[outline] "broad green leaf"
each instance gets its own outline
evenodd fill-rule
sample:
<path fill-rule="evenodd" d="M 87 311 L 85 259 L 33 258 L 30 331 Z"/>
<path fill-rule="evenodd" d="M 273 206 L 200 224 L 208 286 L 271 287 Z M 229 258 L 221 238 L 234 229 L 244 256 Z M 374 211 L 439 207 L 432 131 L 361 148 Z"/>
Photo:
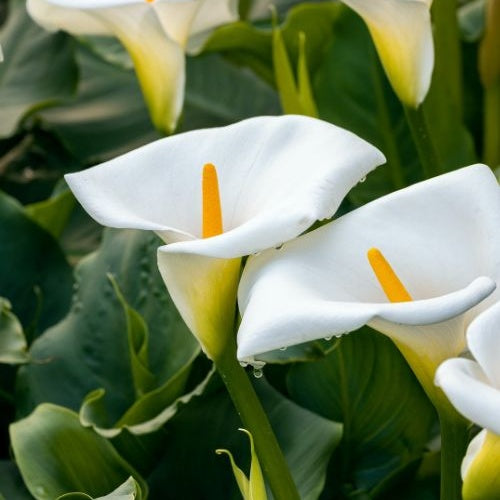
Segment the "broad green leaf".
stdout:
<path fill-rule="evenodd" d="M 56 500 L 132 500 L 138 500 L 144 497 L 141 492 L 140 486 L 134 478 L 130 477 L 121 485 L 109 494 L 94 499 L 90 496 L 84 493 L 68 493 L 61 496 Z"/>
<path fill-rule="evenodd" d="M 275 91 L 267 84 L 258 78 L 250 71 L 231 64 L 216 54 L 207 54 L 187 59 L 187 77 L 184 111 L 179 131 L 183 131 L 206 127 L 221 126 L 236 122 L 252 116 L 279 114 L 279 102 Z"/>
<path fill-rule="evenodd" d="M 70 217 L 75 205 L 75 199 L 69 188 L 52 196 L 48 199 L 43 201 L 31 204 L 25 207 L 26 213 L 36 222 L 55 238 L 59 238 L 68 223 Z"/>
<path fill-rule="evenodd" d="M 159 137 L 152 125 L 134 72 L 108 63 L 85 47 L 79 45 L 75 56 L 81 74 L 76 96 L 64 105 L 45 110 L 39 114 L 44 124 L 57 135 L 71 152 L 82 162 L 90 163 L 115 156 L 151 141 Z"/>
<path fill-rule="evenodd" d="M 72 309 L 65 319 L 42 335 L 31 347 L 31 356 L 36 362 L 23 368 L 18 374 L 18 411 L 25 415 L 37 404 L 46 401 L 62 405 L 77 411 L 86 397 L 92 392 L 92 418 L 88 417 L 88 423 L 103 429 L 136 424 L 149 420 L 183 394 L 191 363 L 199 351 L 199 346 L 182 321 L 171 301 L 157 269 L 156 251 L 161 242 L 153 233 L 129 230 L 106 230 L 100 250 L 81 261 L 75 272 L 77 279 Z M 130 313 L 142 329 L 147 325 L 149 333 L 148 354 L 148 369 L 155 377 L 153 386 L 151 379 L 147 381 L 148 391 L 138 400 L 134 377 L 134 368 L 131 359 L 130 341 L 135 342 L 127 329 L 127 319 Z M 128 304 L 125 308 L 118 298 L 107 274 L 112 274 Z M 140 345 L 138 351 L 144 356 L 145 352 Z"/>
<path fill-rule="evenodd" d="M 22 327 L 19 321 L 11 311 L 11 306 L 8 301 L 0 297 L 0 363 L 16 364 L 29 362 L 29 357 L 27 354 L 27 344 Z"/>
<path fill-rule="evenodd" d="M 420 458 L 429 436 L 434 417 L 433 409 L 406 363 L 390 340 L 375 332 L 366 330 L 343 336 L 338 347 L 322 361 L 293 365 L 288 375 L 288 388 L 294 401 L 324 417 L 344 424 L 343 441 L 335 453 L 335 458 L 330 471 L 329 494 L 336 498 L 350 491 L 364 492 L 367 496 L 372 489 L 400 468 Z"/>
<path fill-rule="evenodd" d="M 0 136 L 6 137 L 13 134 L 21 120 L 38 109 L 56 104 L 73 95 L 77 79 L 77 70 L 73 57 L 73 44 L 71 39 L 62 33 L 51 34 L 36 25 L 26 13 L 25 1 L 11 0 L 9 4 L 9 15 L 7 23 L 0 30 L 0 42 L 4 55 L 4 60 L 0 65 Z"/>
<path fill-rule="evenodd" d="M 14 199 L 0 192 L 0 273 L 0 295 L 8 299 L 13 307 L 13 313 L 20 319 L 29 340 L 35 335 L 61 319 L 69 308 L 71 300 L 72 273 L 56 241 L 30 218 L 26 214 L 22 206 Z"/>
<path fill-rule="evenodd" d="M 175 415 L 181 406 L 187 404 L 192 398 L 201 394 L 212 376 L 212 371 L 190 391 L 180 396 L 185 388 L 191 365 L 187 364 L 182 370 L 163 385 L 157 389 L 145 394 L 134 402 L 131 406 L 117 422 L 112 425 L 109 424 L 110 418 L 104 401 L 105 393 L 104 389 L 97 389 L 86 396 L 80 410 L 80 422 L 87 427 L 92 427 L 96 432 L 105 437 L 112 438 L 118 436 L 125 428 L 130 434 L 139 436 L 152 433 L 158 430 L 170 419 Z M 125 447 L 127 439 L 125 436 Z"/>
<path fill-rule="evenodd" d="M 248 451 L 248 440 L 235 431 L 242 424 L 219 378 L 215 377 L 202 396 L 192 399 L 165 427 L 169 437 L 165 454 L 149 478 L 151 497 L 172 500 L 180 498 L 202 498 L 206 500 L 223 500 L 241 499 L 240 493 L 225 459 L 215 456 L 214 450 L 222 448 L 231 450 L 237 463 L 248 463 L 250 459 Z M 270 386 L 264 378 L 259 378 L 254 384 L 277 436 L 303 500 L 317 499 L 323 487 L 327 463 L 341 436 L 341 426 L 306 410 L 289 401 Z M 171 485 L 167 492 L 164 487 L 165 483 Z M 179 457 L 190 457 L 183 460 Z"/>
<path fill-rule="evenodd" d="M 65 408 L 50 404 L 42 404 L 31 415 L 11 425 L 10 429 L 11 441 L 17 465 L 30 492 L 37 500 L 53 500 L 66 492 L 80 491 L 95 497 L 106 495 L 124 482 L 128 477 L 133 476 L 140 486 L 141 495 L 137 498 L 147 498 L 147 484 L 115 450 L 109 442 L 88 429 L 82 427 L 75 413 Z"/>

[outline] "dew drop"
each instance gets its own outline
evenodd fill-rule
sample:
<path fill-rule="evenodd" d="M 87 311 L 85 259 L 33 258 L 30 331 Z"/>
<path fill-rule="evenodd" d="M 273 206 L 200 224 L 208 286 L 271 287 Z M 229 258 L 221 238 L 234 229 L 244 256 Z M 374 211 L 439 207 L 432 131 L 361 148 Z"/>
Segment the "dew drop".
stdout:
<path fill-rule="evenodd" d="M 326 341 L 330 341 L 332 338 L 332 336 L 326 336 L 328 337 L 324 337 L 325 342 Z"/>
<path fill-rule="evenodd" d="M 248 363 L 243 361 L 240 361 L 240 366 L 244 368 L 248 366 Z"/>
<path fill-rule="evenodd" d="M 253 376 L 258 379 L 262 377 L 263 376 L 263 372 L 261 368 L 255 368 L 254 366 L 253 372 Z"/>
<path fill-rule="evenodd" d="M 287 348 L 285 345 L 284 347 L 282 347 L 278 350 L 282 351 L 285 351 Z"/>
<path fill-rule="evenodd" d="M 362 177 L 359 181 L 359 183 L 364 183 L 366 180 L 366 176 Z"/>

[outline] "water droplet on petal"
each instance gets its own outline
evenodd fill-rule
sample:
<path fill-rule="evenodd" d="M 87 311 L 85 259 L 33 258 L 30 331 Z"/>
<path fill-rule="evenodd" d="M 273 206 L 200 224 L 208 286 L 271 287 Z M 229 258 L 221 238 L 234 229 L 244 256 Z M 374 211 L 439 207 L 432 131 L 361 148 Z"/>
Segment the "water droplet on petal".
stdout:
<path fill-rule="evenodd" d="M 283 346 L 285 347 L 282 347 L 278 350 L 282 351 L 285 351 L 287 348 L 287 346 Z"/>
<path fill-rule="evenodd" d="M 332 336 L 326 336 L 328 337 L 324 337 L 325 342 L 326 341 L 330 341 L 332 338 Z"/>
<path fill-rule="evenodd" d="M 258 379 L 262 377 L 263 376 L 263 372 L 261 368 L 254 368 L 253 372 L 253 376 Z"/>
<path fill-rule="evenodd" d="M 366 180 L 366 176 L 362 177 L 359 181 L 359 183 L 364 183 Z"/>
<path fill-rule="evenodd" d="M 243 361 L 240 361 L 240 366 L 244 368 L 248 366 L 248 363 Z"/>

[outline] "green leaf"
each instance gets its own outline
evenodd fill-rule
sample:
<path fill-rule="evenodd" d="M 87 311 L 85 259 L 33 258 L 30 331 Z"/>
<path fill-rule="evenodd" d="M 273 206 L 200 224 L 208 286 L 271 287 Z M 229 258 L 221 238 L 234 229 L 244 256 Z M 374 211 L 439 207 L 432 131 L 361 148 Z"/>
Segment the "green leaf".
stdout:
<path fill-rule="evenodd" d="M 280 109 L 276 93 L 270 86 L 256 77 L 251 71 L 237 67 L 216 54 L 207 54 L 187 59 L 187 76 L 185 102 L 182 120 L 179 131 L 193 130 L 199 128 L 227 125 L 253 116 L 278 114 Z"/>
<path fill-rule="evenodd" d="M 53 105 L 71 96 L 75 89 L 77 78 L 77 69 L 73 59 L 73 44 L 71 39 L 62 33 L 50 34 L 34 23 L 26 12 L 25 1 L 11 0 L 9 4 L 9 18 L 0 31 L 0 41 L 4 54 L 4 60 L 0 66 L 0 136 L 6 137 L 12 135 L 21 120 L 38 109 Z"/>
<path fill-rule="evenodd" d="M 80 425 L 77 415 L 68 409 L 50 404 L 42 404 L 29 416 L 11 425 L 10 432 L 12 445 L 17 464 L 30 493 L 38 500 L 52 500 L 67 492 L 81 491 L 95 497 L 105 495 L 116 488 L 132 475 L 140 486 L 141 493 L 137 498 L 145 498 L 147 494 L 147 486 L 145 482 L 115 450 L 108 441 Z"/>
<path fill-rule="evenodd" d="M 43 228 L 55 238 L 59 238 L 69 221 L 72 212 L 75 206 L 75 198 L 69 189 L 65 189 L 46 200 L 28 205 L 25 208 L 26 213 L 39 225 Z"/>
<path fill-rule="evenodd" d="M 29 362 L 29 357 L 27 353 L 27 344 L 22 327 L 19 321 L 11 311 L 11 306 L 8 301 L 0 297 L 0 363 L 17 364 Z"/>
<path fill-rule="evenodd" d="M 133 381 L 136 398 L 141 396 L 152 388 L 155 383 L 155 377 L 151 372 L 149 368 L 149 357 L 148 353 L 149 341 L 149 330 L 145 321 L 137 311 L 130 307 L 122 293 L 118 284 L 112 274 L 107 274 L 115 293 L 123 309 L 126 320 L 126 325 L 129 349 L 129 354 Z"/>
<path fill-rule="evenodd" d="M 45 110 L 39 114 L 45 126 L 55 133 L 78 160 L 84 163 L 91 163 L 114 156 L 140 146 L 159 137 L 152 125 L 134 72 L 108 63 L 80 44 L 75 54 L 80 73 L 80 80 L 76 96 L 64 105 Z"/>
<path fill-rule="evenodd" d="M 344 336 L 339 346 L 322 361 L 293 365 L 288 376 L 288 388 L 293 399 L 304 407 L 334 421 L 343 422 L 344 432 L 341 445 L 337 449 L 331 471 L 330 484 L 330 495 L 336 498 L 348 491 L 369 492 L 399 468 L 421 457 L 424 448 L 429 436 L 434 417 L 433 409 L 406 363 L 390 340 L 376 332 L 365 330 Z"/>
<path fill-rule="evenodd" d="M 92 427 L 96 432 L 105 437 L 112 438 L 117 436 L 125 429 L 131 434 L 139 436 L 152 433 L 158 430 L 170 419 L 175 415 L 181 406 L 187 404 L 192 398 L 201 394 L 211 378 L 213 371 L 209 372 L 207 376 L 190 391 L 180 396 L 185 388 L 187 379 L 192 365 L 188 362 L 183 369 L 159 388 L 148 393 L 137 399 L 118 421 L 110 427 L 109 422 L 110 418 L 104 402 L 105 391 L 101 388 L 91 392 L 84 400 L 80 412 L 80 422 L 87 427 Z"/>
<path fill-rule="evenodd" d="M 225 460 L 214 458 L 214 450 L 221 448 L 230 449 L 238 463 L 248 463 L 250 457 L 248 451 L 248 441 L 233 431 L 242 426 L 226 390 L 218 377 L 214 377 L 202 396 L 192 399 L 166 426 L 169 438 L 165 454 L 149 478 L 151 497 L 172 500 L 180 498 L 229 499 L 242 498 Z M 341 436 L 341 426 L 325 419 L 296 405 L 273 389 L 264 378 L 259 378 L 254 384 L 277 436 L 303 500 L 317 499 L 323 487 L 327 463 Z M 189 461 L 179 460 L 179 457 L 189 457 Z M 164 484 L 170 484 L 169 491 L 165 491 Z"/>
<path fill-rule="evenodd" d="M 141 492 L 140 486 L 133 477 L 129 477 L 123 484 L 107 495 L 93 499 L 88 495 L 84 493 L 68 493 L 61 496 L 56 500 L 84 500 L 88 499 L 93 500 L 140 500 L 143 496 Z"/>
<path fill-rule="evenodd" d="M 29 339 L 61 319 L 67 312 L 71 302 L 72 274 L 63 254 L 55 240 L 29 217 L 25 213 L 23 207 L 14 199 L 0 192 L 0 273 L 0 295 L 8 299 L 13 307 L 13 312 L 20 320 Z"/>
<path fill-rule="evenodd" d="M 156 253 L 161 241 L 151 232 L 127 230 L 106 230 L 100 249 L 80 262 L 75 272 L 77 279 L 72 309 L 64 320 L 46 332 L 31 346 L 31 357 L 38 362 L 22 368 L 18 376 L 18 411 L 26 415 L 36 404 L 47 401 L 78 410 L 87 394 L 97 389 L 104 389 L 106 396 L 103 400 L 105 408 L 106 421 L 99 420 L 100 427 L 113 427 L 130 409 L 134 424 L 152 416 L 143 414 L 145 408 L 152 411 L 159 406 L 163 411 L 165 401 L 182 395 L 190 364 L 199 351 L 199 346 L 181 319 L 169 297 L 157 268 Z M 126 324 L 130 314 L 134 317 L 135 325 L 144 325 L 138 315 L 144 319 L 149 331 L 148 354 L 148 369 L 155 377 L 155 384 L 150 388 L 141 410 L 132 410 L 137 401 L 137 392 L 134 383 L 134 367 L 131 358 L 130 339 Z M 129 305 L 125 308 L 118 298 L 107 274 L 112 274 Z M 158 391 L 157 397 L 153 401 L 151 391 Z M 140 346 L 138 351 L 144 356 L 144 351 Z M 168 390 L 163 386 L 169 382 Z"/>

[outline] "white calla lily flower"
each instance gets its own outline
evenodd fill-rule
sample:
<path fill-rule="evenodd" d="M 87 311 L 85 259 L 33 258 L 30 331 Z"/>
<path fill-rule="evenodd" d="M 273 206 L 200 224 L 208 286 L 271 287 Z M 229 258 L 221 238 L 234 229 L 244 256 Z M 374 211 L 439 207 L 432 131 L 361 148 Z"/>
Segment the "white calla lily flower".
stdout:
<path fill-rule="evenodd" d="M 279 245 L 299 235 L 316 221 L 333 216 L 344 196 L 358 181 L 386 160 L 378 150 L 350 132 L 320 120 L 299 116 L 288 115 L 280 117 L 256 117 L 226 127 L 193 131 L 160 140 L 91 169 L 65 177 L 75 195 L 92 217 L 102 224 L 113 227 L 145 229 L 155 231 L 167 244 L 159 249 L 158 261 L 160 270 L 172 297 L 187 324 L 212 360 L 233 331 L 237 284 L 239 279 L 241 257 Z"/>
<path fill-rule="evenodd" d="M 430 12 L 431 0 L 340 0 L 361 16 L 367 25 L 387 76 L 400 100 L 405 104 L 414 108 L 418 107 L 423 101 L 429 89 L 434 65 L 434 50 Z"/>
<path fill-rule="evenodd" d="M 453 405 L 461 414 L 484 429 L 472 440 L 462 463 L 463 495 L 464 500 L 477 500 L 500 497 L 500 471 L 498 467 L 500 456 L 500 367 L 498 361 L 500 354 L 500 301 L 473 320 L 467 331 L 467 342 L 469 349 L 475 360 L 459 358 L 449 359 L 437 369 L 435 383 L 442 389 Z"/>
<path fill-rule="evenodd" d="M 28 11 L 34 20 L 48 30 L 63 30 L 75 35 L 97 35 L 112 36 L 118 38 L 132 58 L 138 78 L 154 124 L 160 130 L 170 132 L 174 130 L 183 105 L 185 77 L 185 51 L 196 52 L 206 39 L 211 30 L 217 26 L 237 20 L 237 0 L 27 0 Z"/>
<path fill-rule="evenodd" d="M 429 395 L 435 398 L 434 371 L 443 360 L 457 355 L 465 348 L 465 328 L 480 309 L 476 306 L 494 291 L 500 270 L 500 189 L 490 169 L 483 165 L 476 165 L 423 182 L 383 197 L 285 245 L 281 250 L 270 250 L 248 260 L 239 286 L 239 304 L 243 316 L 238 335 L 238 359 L 248 362 L 270 350 L 350 332 L 366 324 L 390 337 L 406 358 Z"/>

